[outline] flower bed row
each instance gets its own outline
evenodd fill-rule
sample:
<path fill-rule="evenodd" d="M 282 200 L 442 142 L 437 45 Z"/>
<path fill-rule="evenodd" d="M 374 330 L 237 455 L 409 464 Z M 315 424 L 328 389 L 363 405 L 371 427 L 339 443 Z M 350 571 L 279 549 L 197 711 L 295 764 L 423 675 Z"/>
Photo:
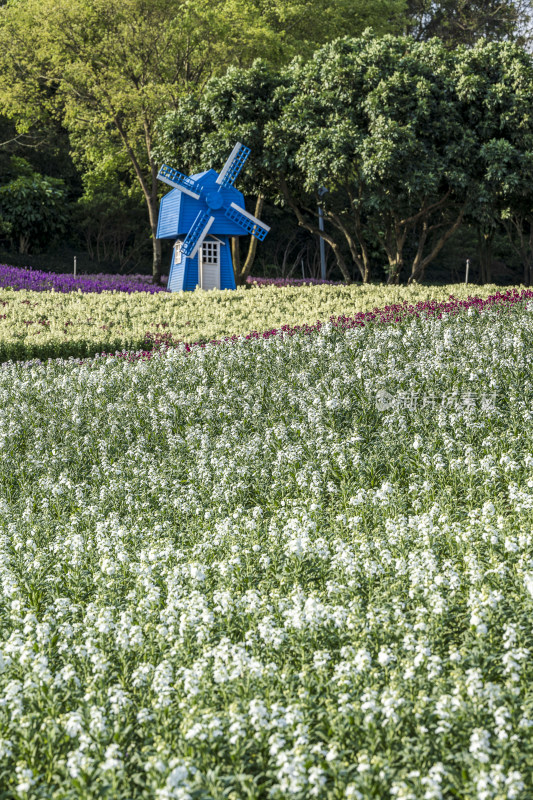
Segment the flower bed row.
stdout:
<path fill-rule="evenodd" d="M 296 334 L 306 335 L 318 332 L 327 324 L 334 328 L 346 330 L 364 326 L 370 323 L 397 323 L 409 318 L 414 318 L 422 316 L 440 318 L 446 314 L 455 314 L 461 311 L 469 311 L 481 312 L 486 309 L 506 310 L 533 299 L 533 291 L 529 289 L 510 289 L 504 292 L 499 292 L 484 299 L 479 297 L 469 297 L 465 300 L 460 300 L 452 296 L 445 302 L 431 301 L 420 302 L 414 305 L 408 303 L 396 304 L 368 312 L 361 312 L 353 316 L 345 316 L 331 317 L 328 322 L 317 321 L 314 325 L 294 326 L 285 325 L 278 329 L 274 328 L 260 332 L 253 331 L 243 336 L 236 335 L 219 340 L 201 341 L 190 344 L 172 340 L 171 334 L 146 334 L 148 348 L 137 352 L 101 353 L 105 357 L 114 356 L 132 361 L 141 360 L 148 360 L 162 350 L 180 346 L 186 354 L 191 352 L 194 348 L 231 342 L 255 339 L 268 339 L 274 336 L 292 336 Z"/>
<path fill-rule="evenodd" d="M 109 275 L 102 273 L 90 276 L 86 275 L 75 276 L 71 274 L 57 273 L 52 273 L 31 268 L 21 268 L 8 265 L 0 265 L 0 288 L 10 288 L 16 291 L 24 290 L 37 291 L 54 291 L 64 293 L 76 292 L 80 291 L 86 293 L 100 293 L 106 291 L 116 291 L 128 293 L 137 292 L 147 292 L 151 293 L 166 292 L 166 286 L 156 286 L 151 283 L 151 279 L 140 275 L 131 276 Z"/>
<path fill-rule="evenodd" d="M 281 289 L 267 285 L 256 291 L 240 287 L 235 291 L 188 292 L 178 293 L 138 291 L 132 292 L 105 291 L 94 293 L 0 289 L 0 361 L 92 356 L 98 353 L 151 348 L 158 336 L 163 335 L 170 340 L 190 343 L 212 340 L 288 326 L 314 325 L 317 321 L 382 308 L 445 300 L 452 294 L 460 300 L 468 297 L 469 287 L 454 285 L 439 287 L 404 287 L 345 285 L 298 286 Z M 476 289 L 482 298 L 499 291 L 496 286 L 483 286 Z"/>
<path fill-rule="evenodd" d="M 139 292 L 157 293 L 166 291 L 166 277 L 162 277 L 162 282 L 160 286 L 153 285 L 151 276 L 139 275 L 117 275 L 101 273 L 90 275 L 77 275 L 61 273 L 52 273 L 28 267 L 18 267 L 7 265 L 0 265 L 0 288 L 11 288 L 15 290 L 48 291 L 52 290 L 63 293 L 76 292 L 80 291 L 84 293 L 100 293 L 104 291 L 116 291 L 128 293 Z M 249 276 L 246 281 L 248 285 L 254 287 L 275 286 L 279 288 L 291 286 L 336 285 L 343 285 L 343 282 L 333 281 L 324 281 L 316 279 L 277 279 L 254 277 Z"/>

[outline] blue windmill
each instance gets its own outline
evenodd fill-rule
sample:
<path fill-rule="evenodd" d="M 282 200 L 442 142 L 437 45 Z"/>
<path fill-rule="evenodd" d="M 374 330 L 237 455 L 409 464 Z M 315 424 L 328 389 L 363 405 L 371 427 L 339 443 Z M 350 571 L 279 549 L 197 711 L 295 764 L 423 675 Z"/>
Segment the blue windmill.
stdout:
<path fill-rule="evenodd" d="M 194 290 L 197 285 L 204 289 L 235 289 L 235 282 L 229 237 L 251 235 L 262 241 L 271 229 L 244 209 L 244 196 L 234 187 L 234 183 L 249 155 L 250 149 L 238 142 L 219 175 L 212 169 L 189 177 L 166 165 L 162 166 L 157 177 L 174 189 L 161 200 L 158 223 L 157 239 L 175 239 L 168 284 L 170 291 Z"/>

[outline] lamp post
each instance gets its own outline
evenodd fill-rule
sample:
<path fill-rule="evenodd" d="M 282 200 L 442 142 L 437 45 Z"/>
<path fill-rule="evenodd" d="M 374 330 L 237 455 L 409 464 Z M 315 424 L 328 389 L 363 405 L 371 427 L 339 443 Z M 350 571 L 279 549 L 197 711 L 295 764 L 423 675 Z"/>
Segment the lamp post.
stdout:
<path fill-rule="evenodd" d="M 323 237 L 319 236 L 320 257 L 321 267 L 321 278 L 324 282 L 326 279 L 326 271 L 325 248 L 325 243 Z M 322 233 L 324 230 L 324 217 L 322 204 L 320 201 L 318 207 L 319 229 Z M 318 195 L 321 200 L 328 191 L 326 187 L 322 186 L 318 190 Z"/>

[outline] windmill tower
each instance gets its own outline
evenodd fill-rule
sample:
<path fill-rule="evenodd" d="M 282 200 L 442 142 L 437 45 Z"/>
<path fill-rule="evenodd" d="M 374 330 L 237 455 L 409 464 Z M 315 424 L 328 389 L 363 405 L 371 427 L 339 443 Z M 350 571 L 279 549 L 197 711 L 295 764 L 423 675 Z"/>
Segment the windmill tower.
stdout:
<path fill-rule="evenodd" d="M 189 177 L 166 165 L 162 166 L 157 177 L 174 189 L 163 197 L 160 206 L 157 233 L 157 239 L 175 239 L 168 284 L 169 291 L 194 290 L 197 285 L 204 289 L 236 289 L 229 237 L 251 235 L 262 241 L 271 229 L 245 210 L 243 194 L 234 187 L 234 183 L 250 153 L 250 149 L 238 142 L 220 173 L 210 170 Z"/>

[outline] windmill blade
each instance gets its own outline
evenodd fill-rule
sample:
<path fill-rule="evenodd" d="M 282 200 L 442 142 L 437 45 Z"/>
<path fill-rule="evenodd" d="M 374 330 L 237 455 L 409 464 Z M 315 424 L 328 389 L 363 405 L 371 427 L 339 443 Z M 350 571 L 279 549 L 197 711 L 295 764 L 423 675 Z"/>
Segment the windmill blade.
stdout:
<path fill-rule="evenodd" d="M 225 212 L 226 217 L 237 224 L 260 241 L 263 241 L 270 229 L 270 227 L 266 225 L 243 208 L 232 202 L 227 208 Z"/>
<path fill-rule="evenodd" d="M 197 182 L 175 169 L 170 166 L 163 164 L 156 178 L 174 188 L 177 188 L 197 200 L 200 199 L 201 187 Z"/>
<path fill-rule="evenodd" d="M 194 257 L 209 231 L 215 219 L 215 216 L 210 216 L 209 212 L 200 211 L 197 216 L 182 245 L 181 252 L 187 257 Z"/>
<path fill-rule="evenodd" d="M 225 186 L 229 186 L 233 185 L 235 181 L 250 153 L 250 149 L 244 145 L 238 142 L 235 146 L 218 177 L 215 183 Z"/>

